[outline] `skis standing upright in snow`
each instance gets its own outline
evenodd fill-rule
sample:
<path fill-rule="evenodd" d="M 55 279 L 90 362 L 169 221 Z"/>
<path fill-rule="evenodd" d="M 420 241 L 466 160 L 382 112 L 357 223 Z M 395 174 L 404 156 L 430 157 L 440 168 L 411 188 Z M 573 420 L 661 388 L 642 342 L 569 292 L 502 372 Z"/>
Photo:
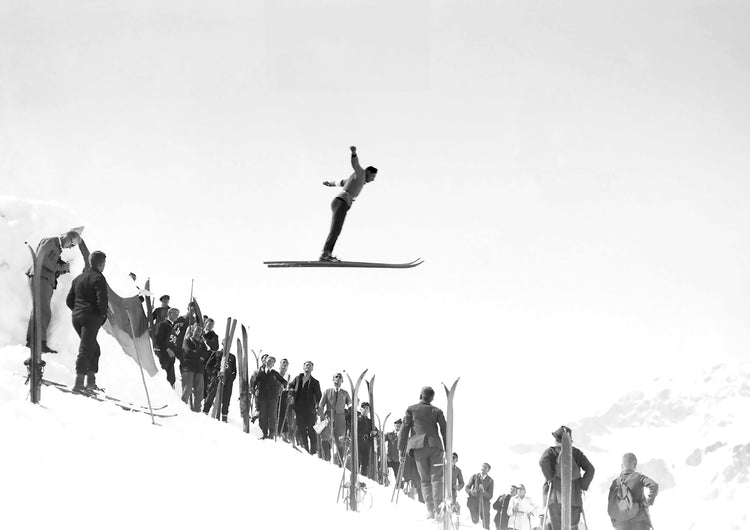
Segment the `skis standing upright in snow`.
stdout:
<path fill-rule="evenodd" d="M 239 391 L 240 411 L 243 422 L 243 432 L 249 433 L 250 415 L 249 390 L 248 347 L 248 343 L 247 330 L 245 326 L 241 325 L 242 344 L 238 343 L 238 361 L 239 383 Z"/>
<path fill-rule="evenodd" d="M 351 389 L 351 439 L 350 446 L 351 462 L 350 487 L 349 493 L 350 499 L 348 506 L 353 511 L 357 511 L 357 489 L 359 465 L 358 452 L 358 425 L 357 411 L 359 404 L 358 392 L 362 382 L 367 372 L 367 368 L 360 374 L 355 385 L 348 373 L 346 373 Z"/>
<path fill-rule="evenodd" d="M 388 413 L 382 423 L 378 417 L 378 427 L 379 433 L 378 437 L 379 441 L 379 463 L 378 461 L 379 469 L 379 483 L 387 487 L 388 487 L 390 482 L 385 434 L 385 430 L 386 424 L 391 414 L 392 413 Z"/>
<path fill-rule="evenodd" d="M 444 492 L 443 507 L 440 524 L 443 530 L 451 530 L 458 527 L 458 521 L 453 519 L 458 515 L 453 497 L 453 463 L 452 459 L 453 449 L 453 402 L 459 378 L 455 380 L 450 389 L 444 383 L 443 386 L 447 395 L 445 444 L 444 463 Z"/>
<path fill-rule="evenodd" d="M 146 306 L 147 326 L 149 331 L 149 335 L 153 345 L 155 338 L 155 327 L 153 323 L 153 305 L 154 301 L 150 294 L 145 294 L 144 298 Z M 150 278 L 147 279 L 144 285 L 144 288 L 147 293 L 150 293 Z"/>
<path fill-rule="evenodd" d="M 41 253 L 38 257 L 30 245 L 28 247 L 32 257 L 33 275 L 31 279 L 32 309 L 33 320 L 31 334 L 29 338 L 31 355 L 27 362 L 28 364 L 30 388 L 30 398 L 32 403 L 38 404 L 41 397 L 41 387 L 44 363 L 41 358 L 42 346 L 42 340 L 41 331 L 42 327 L 41 310 L 41 273 L 44 257 Z"/>
<path fill-rule="evenodd" d="M 221 408 L 227 367 L 233 339 L 237 323 L 236 319 L 228 317 L 224 345 L 224 350 L 218 377 L 217 392 L 214 398 L 214 407 L 212 411 L 212 417 L 217 420 L 221 419 Z"/>
<path fill-rule="evenodd" d="M 571 530 L 572 513 L 572 443 L 570 435 L 565 429 L 562 436 L 560 459 L 561 498 L 561 530 Z M 550 496 L 552 492 L 550 488 Z"/>
<path fill-rule="evenodd" d="M 374 480 L 378 480 L 379 484 L 383 482 L 378 477 L 379 473 L 379 468 L 377 463 L 378 459 L 377 458 L 378 450 L 377 445 L 379 445 L 378 441 L 370 436 L 371 442 L 370 451 L 368 457 L 368 478 Z M 368 390 L 369 403 L 370 407 L 371 423 L 374 431 L 375 429 L 375 420 L 374 397 L 374 387 L 375 375 L 368 381 L 366 381 Z"/>

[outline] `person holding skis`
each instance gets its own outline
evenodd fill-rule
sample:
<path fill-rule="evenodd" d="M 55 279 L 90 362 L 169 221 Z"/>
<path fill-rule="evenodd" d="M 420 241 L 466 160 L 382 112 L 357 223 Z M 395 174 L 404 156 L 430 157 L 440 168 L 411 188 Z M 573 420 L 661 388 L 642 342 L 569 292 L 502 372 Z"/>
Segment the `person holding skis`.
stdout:
<path fill-rule="evenodd" d="M 179 316 L 179 310 L 176 308 L 170 308 L 165 319 L 159 322 L 156 326 L 154 345 L 155 354 L 159 360 L 161 367 L 165 370 L 167 380 L 173 388 L 176 380 L 175 372 L 174 368 L 176 353 L 170 339 L 172 334 L 174 322 Z"/>
<path fill-rule="evenodd" d="M 489 529 L 490 502 L 494 492 L 494 480 L 487 474 L 492 467 L 487 463 L 483 463 L 480 472 L 471 476 L 467 484 L 467 492 L 468 496 L 467 503 L 471 516 L 472 521 L 475 525 L 481 520 L 483 528 Z"/>
<path fill-rule="evenodd" d="M 540 467 L 546 482 L 543 489 L 544 496 L 551 495 L 547 502 L 549 513 L 549 517 L 553 530 L 561 530 L 561 481 L 558 460 L 559 455 L 562 450 L 562 438 L 564 432 L 568 432 L 572 439 L 572 430 L 568 427 L 562 426 L 552 433 L 555 440 L 555 445 L 545 450 L 539 462 Z M 573 447 L 572 452 L 573 465 L 572 484 L 571 530 L 577 530 L 582 511 L 583 501 L 582 492 L 587 490 L 593 480 L 595 469 L 588 459 L 580 449 Z"/>
<path fill-rule="evenodd" d="M 636 471 L 637 459 L 633 453 L 627 453 L 622 457 L 621 474 L 611 484 L 608 497 L 608 512 L 614 528 L 618 530 L 650 530 L 652 527 L 650 519 L 649 508 L 653 504 L 658 493 L 659 487 L 657 483 L 648 477 Z M 645 495 L 645 489 L 648 489 L 648 496 Z"/>
<path fill-rule="evenodd" d="M 332 216 L 330 230 L 319 259 L 320 261 L 335 262 L 340 261 L 331 254 L 343 227 L 348 210 L 361 192 L 365 184 L 372 182 L 378 173 L 377 167 L 369 166 L 364 170 L 360 165 L 355 146 L 351 146 L 351 164 L 354 171 L 348 178 L 338 181 L 324 181 L 323 185 L 332 187 L 341 186 L 344 190 L 331 202 Z"/>
<path fill-rule="evenodd" d="M 407 452 L 413 453 L 421 483 L 421 490 L 428 513 L 428 518 L 432 519 L 436 517 L 439 507 L 443 500 L 443 442 L 446 438 L 447 426 L 443 411 L 432 405 L 435 393 L 431 387 L 423 387 L 420 393 L 420 402 L 407 408 L 399 436 L 399 452 L 402 465 L 405 461 Z"/>
<path fill-rule="evenodd" d="M 90 267 L 74 279 L 66 300 L 66 305 L 71 309 L 73 326 L 80 339 L 79 353 L 76 362 L 76 379 L 72 390 L 76 393 L 88 393 L 98 390 L 95 379 L 100 355 L 100 348 L 96 338 L 100 327 L 106 322 L 108 307 L 108 286 L 103 273 L 106 263 L 106 255 L 100 251 L 93 251 L 89 257 Z"/>
<path fill-rule="evenodd" d="M 41 318 L 41 325 L 42 353 L 57 353 L 57 351 L 49 347 L 47 341 L 47 332 L 51 319 L 51 301 L 53 293 L 57 286 L 59 276 L 70 272 L 70 264 L 61 259 L 62 250 L 71 248 L 79 244 L 82 240 L 80 235 L 74 231 L 70 231 L 58 237 L 45 238 L 40 241 L 36 250 L 36 256 L 44 256 L 41 270 L 39 274 L 41 279 L 39 283 L 41 300 L 40 310 Z M 31 348 L 31 338 L 34 325 L 33 310 L 29 320 L 26 339 L 27 347 Z M 34 273 L 34 264 L 26 273 L 30 283 Z"/>

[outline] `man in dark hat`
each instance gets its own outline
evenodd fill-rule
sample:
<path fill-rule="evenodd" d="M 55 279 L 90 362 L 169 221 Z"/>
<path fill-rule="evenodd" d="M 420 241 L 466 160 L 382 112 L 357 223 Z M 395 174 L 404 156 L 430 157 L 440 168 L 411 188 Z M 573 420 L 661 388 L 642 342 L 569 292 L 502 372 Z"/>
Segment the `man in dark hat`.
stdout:
<path fill-rule="evenodd" d="M 162 295 L 159 299 L 162 305 L 159 307 L 154 309 L 152 316 L 153 322 L 154 327 L 167 318 L 167 315 L 170 308 L 169 304 L 170 300 L 170 295 Z"/>
<path fill-rule="evenodd" d="M 338 181 L 324 181 L 323 185 L 332 187 L 339 186 L 345 189 L 331 202 L 332 218 L 330 230 L 319 259 L 321 261 L 335 262 L 339 261 L 332 253 L 337 240 L 341 232 L 347 213 L 365 185 L 373 181 L 377 175 L 378 169 L 372 166 L 363 169 L 359 162 L 355 145 L 350 147 L 351 163 L 354 172 L 349 178 Z"/>
<path fill-rule="evenodd" d="M 443 500 L 443 442 L 446 436 L 447 429 L 445 417 L 442 411 L 431 404 L 435 393 L 431 387 L 423 387 L 420 393 L 420 402 L 407 408 L 399 436 L 399 448 L 401 464 L 405 461 L 407 451 L 411 452 L 416 462 L 421 484 L 421 490 L 428 512 L 428 518 L 435 518 L 437 510 Z"/>
<path fill-rule="evenodd" d="M 385 439 L 387 450 L 387 464 L 389 468 L 393 470 L 396 480 L 398 476 L 400 464 L 399 460 L 398 439 L 398 435 L 404 420 L 398 419 L 394 423 L 394 430 L 385 434 Z"/>
<path fill-rule="evenodd" d="M 76 362 L 76 380 L 72 390 L 76 393 L 88 393 L 98 390 L 95 379 L 95 375 L 98 371 L 98 363 L 100 355 L 100 348 L 97 341 L 97 333 L 106 320 L 108 308 L 108 292 L 107 283 L 103 273 L 106 262 L 106 255 L 100 251 L 93 251 L 89 257 L 90 267 L 74 279 L 66 300 L 66 304 L 72 311 L 72 322 L 75 330 L 80 338 L 79 352 Z M 85 388 L 83 378 L 87 378 Z"/>
<path fill-rule="evenodd" d="M 69 231 L 57 237 L 44 238 L 39 243 L 36 250 L 37 257 L 43 256 L 41 271 L 37 271 L 40 278 L 39 284 L 41 301 L 40 305 L 41 327 L 40 331 L 42 344 L 42 353 L 58 353 L 47 345 L 47 332 L 51 319 L 51 300 L 53 293 L 57 286 L 59 276 L 70 272 L 70 265 L 61 259 L 62 250 L 72 248 L 81 242 L 81 236 L 76 231 Z M 31 347 L 32 335 L 34 324 L 34 316 L 32 311 L 27 330 L 27 347 Z M 30 282 L 34 274 L 34 263 L 26 273 Z"/>
<path fill-rule="evenodd" d="M 545 497 L 543 502 L 548 503 L 549 517 L 553 530 L 561 530 L 561 484 L 559 458 L 561 451 L 563 433 L 567 432 L 571 437 L 572 444 L 572 430 L 566 426 L 562 426 L 552 433 L 555 440 L 555 445 L 548 448 L 541 457 L 539 464 L 546 481 L 543 491 Z M 577 530 L 581 515 L 583 503 L 582 492 L 587 490 L 593 479 L 596 470 L 581 450 L 576 447 L 572 447 L 572 458 L 573 462 L 572 471 L 571 530 Z M 546 495 L 551 495 L 549 501 L 546 500 Z"/>

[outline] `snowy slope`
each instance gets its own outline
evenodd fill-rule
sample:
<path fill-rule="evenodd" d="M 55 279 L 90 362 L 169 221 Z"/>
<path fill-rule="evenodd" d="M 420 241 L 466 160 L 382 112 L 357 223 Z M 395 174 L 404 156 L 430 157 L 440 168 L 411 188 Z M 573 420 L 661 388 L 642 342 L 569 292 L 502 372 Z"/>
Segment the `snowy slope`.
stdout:
<path fill-rule="evenodd" d="M 28 351 L 21 347 L 7 347 L 0 350 L 0 424 L 3 428 L 0 447 L 3 462 L 0 486 L 0 529 L 75 528 L 92 525 L 104 529 L 161 528 L 201 529 L 227 526 L 289 528 L 354 525 L 362 529 L 390 527 L 433 528 L 425 520 L 422 505 L 403 497 L 398 506 L 390 505 L 390 490 L 371 483 L 375 506 L 364 516 L 346 512 L 343 505 L 335 502 L 341 474 L 338 468 L 315 457 L 296 452 L 283 442 L 259 441 L 256 427 L 246 436 L 236 416 L 227 425 L 189 411 L 179 400 L 156 390 L 153 400 L 170 404 L 166 411 L 179 413 L 177 417 L 159 420 L 159 426 L 152 426 L 148 415 L 127 412 L 109 404 L 43 387 L 43 406 L 33 406 L 26 400 L 27 388 L 17 373 Z M 118 382 L 121 391 L 146 403 L 140 381 L 131 377 L 129 383 Z M 151 380 L 151 390 L 161 385 Z"/>

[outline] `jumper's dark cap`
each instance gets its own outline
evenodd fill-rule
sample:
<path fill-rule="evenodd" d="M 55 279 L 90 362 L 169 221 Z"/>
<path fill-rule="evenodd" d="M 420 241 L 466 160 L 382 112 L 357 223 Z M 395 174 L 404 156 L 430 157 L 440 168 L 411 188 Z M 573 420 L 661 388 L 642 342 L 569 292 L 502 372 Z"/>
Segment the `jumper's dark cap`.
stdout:
<path fill-rule="evenodd" d="M 565 426 L 560 426 L 556 431 L 552 432 L 553 437 L 558 441 L 562 440 L 563 433 L 566 432 L 570 435 L 572 435 L 572 431 L 569 427 Z"/>

